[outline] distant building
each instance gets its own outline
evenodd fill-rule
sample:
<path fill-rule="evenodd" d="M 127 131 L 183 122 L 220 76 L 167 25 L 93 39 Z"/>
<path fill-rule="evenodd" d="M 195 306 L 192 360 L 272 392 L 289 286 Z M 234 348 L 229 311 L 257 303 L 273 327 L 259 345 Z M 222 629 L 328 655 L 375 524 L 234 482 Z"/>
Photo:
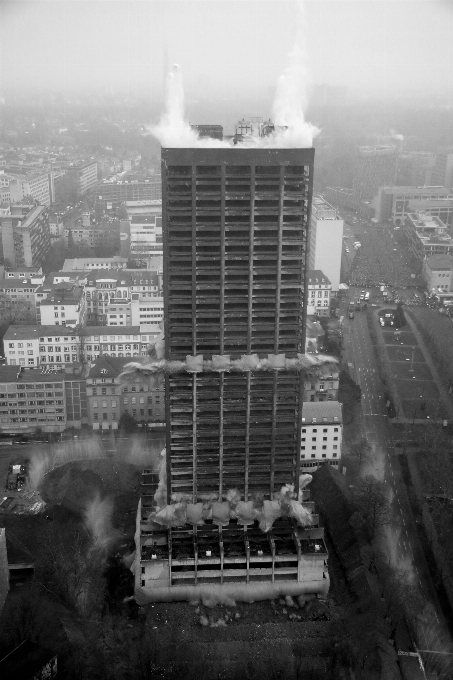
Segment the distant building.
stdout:
<path fill-rule="evenodd" d="M 79 270 L 84 271 L 89 271 L 103 269 L 125 269 L 127 266 L 127 258 L 126 258 L 117 255 L 110 258 L 100 258 L 96 257 L 84 258 L 66 259 L 61 271 L 75 271 Z"/>
<path fill-rule="evenodd" d="M 46 296 L 40 283 L 34 283 L 29 279 L 17 279 L 10 278 L 6 279 L 0 279 L 0 323 L 12 323 L 23 324 L 41 322 L 40 307 Z"/>
<path fill-rule="evenodd" d="M 302 409 L 301 465 L 301 471 L 310 473 L 320 466 L 327 463 L 338 469 L 340 465 L 342 448 L 342 404 L 337 401 L 325 401 L 323 402 L 304 402 Z"/>
<path fill-rule="evenodd" d="M 436 294 L 443 294 L 453 292 L 453 255 L 434 255 L 428 257 L 423 260 L 423 277 L 426 283 L 427 290 Z"/>
<path fill-rule="evenodd" d="M 48 208 L 44 206 L 21 205 L 11 205 L 11 215 L 0 216 L 1 235 L 4 259 L 10 262 L 13 267 L 18 268 L 22 266 L 31 267 L 41 266 L 45 260 L 49 252 L 51 244 L 49 227 Z"/>
<path fill-rule="evenodd" d="M 98 183 L 97 161 L 93 160 L 87 161 L 75 164 L 66 168 L 64 174 L 55 179 L 55 200 L 57 203 L 67 201 L 76 200 L 96 187 Z"/>
<path fill-rule="evenodd" d="M 446 187 L 451 189 L 453 186 L 453 147 L 443 149 L 439 150 L 436 154 L 431 176 L 431 183 L 434 185 Z"/>
<path fill-rule="evenodd" d="M 32 171 L 21 175 L 12 173 L 9 185 L 10 195 L 11 202 L 18 202 L 24 199 L 32 198 L 40 205 L 44 205 L 49 206 L 52 200 L 50 188 L 51 184 L 50 174 L 47 172 L 37 171 Z"/>
<path fill-rule="evenodd" d="M 22 280 L 27 278 L 34 284 L 42 284 L 45 278 L 42 271 L 42 267 L 39 266 L 35 267 L 22 267 L 18 269 L 9 270 L 5 271 L 4 268 L 0 267 L 0 272 L 3 272 L 1 278 L 7 279 Z"/>
<path fill-rule="evenodd" d="M 373 147 L 365 146 L 359 147 L 357 151 L 353 182 L 353 195 L 354 205 L 357 210 L 362 210 L 365 204 L 370 202 L 378 192 L 379 187 L 384 186 L 391 186 L 395 184 L 398 158 L 398 147 L 386 145 Z"/>
<path fill-rule="evenodd" d="M 409 247 L 414 256 L 422 263 L 424 259 L 433 255 L 444 255 L 453 254 L 453 240 L 447 230 L 446 226 L 439 218 L 426 215 L 422 213 L 407 213 L 403 229 Z"/>
<path fill-rule="evenodd" d="M 307 274 L 307 288 L 308 292 L 307 301 L 307 316 L 330 316 L 330 299 L 332 287 L 330 280 L 326 277 L 322 271 L 318 270 L 309 270 Z"/>
<path fill-rule="evenodd" d="M 161 200 L 162 193 L 161 180 L 160 175 L 142 175 L 115 177 L 104 180 L 98 185 L 97 192 L 97 205 L 104 210 L 113 210 L 118 208 L 122 203 L 130 201 L 148 201 Z"/>
<path fill-rule="evenodd" d="M 119 219 L 113 218 L 105 218 L 98 223 L 86 224 L 81 223 L 75 224 L 72 227 L 68 225 L 64 227 L 63 232 L 65 243 L 68 244 L 71 235 L 75 244 L 82 244 L 92 248 L 100 248 L 104 247 L 113 248 L 119 251 L 120 245 L 120 223 Z"/>
<path fill-rule="evenodd" d="M 453 190 L 437 186 L 381 186 L 372 202 L 375 212 L 375 218 L 377 222 L 386 222 L 391 220 L 395 226 L 403 226 L 408 213 L 420 212 L 433 217 L 437 217 L 450 228 L 453 224 Z"/>
<path fill-rule="evenodd" d="M 50 286 L 48 290 L 45 283 L 43 287 L 46 297 L 41 303 L 41 323 L 44 325 L 57 325 L 72 327 L 85 325 L 87 314 L 87 307 L 84 289 L 78 285 L 73 283 L 60 283 Z"/>
<path fill-rule="evenodd" d="M 163 297 L 156 297 L 151 301 L 141 300 L 138 293 L 133 293 L 130 300 L 111 299 L 106 310 L 106 321 L 108 326 L 116 326 L 143 325 L 154 326 L 154 333 L 159 334 L 159 325 L 163 320 L 163 309 L 164 311 Z"/>
<path fill-rule="evenodd" d="M 145 260 L 154 255 L 163 255 L 162 230 L 162 201 L 128 201 L 123 206 L 126 214 L 126 218 L 121 220 L 120 225 L 120 254 L 124 257 L 135 260 Z"/>
<path fill-rule="evenodd" d="M 321 270 L 328 278 L 332 285 L 332 292 L 337 293 L 339 289 L 343 238 L 343 232 L 344 220 L 338 217 L 337 210 L 319 196 L 313 196 L 309 249 L 309 270 Z"/>

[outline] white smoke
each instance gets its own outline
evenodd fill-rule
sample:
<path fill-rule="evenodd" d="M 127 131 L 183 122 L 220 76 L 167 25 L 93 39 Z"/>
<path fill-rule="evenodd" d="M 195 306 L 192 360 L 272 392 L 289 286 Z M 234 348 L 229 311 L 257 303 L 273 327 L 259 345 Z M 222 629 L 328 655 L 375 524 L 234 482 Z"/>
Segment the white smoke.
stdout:
<path fill-rule="evenodd" d="M 119 536 L 119 532 L 115 530 L 112 524 L 113 506 L 113 500 L 110 498 L 101 499 L 98 492 L 93 499 L 87 503 L 85 510 L 85 524 L 91 535 L 93 548 L 101 550 L 106 549 L 111 542 Z"/>
<path fill-rule="evenodd" d="M 46 474 L 54 468 L 78 460 L 91 460 L 98 459 L 103 457 L 101 443 L 97 437 L 93 436 L 82 439 L 66 442 L 62 442 L 54 446 L 51 453 L 34 453 L 30 464 L 28 485 L 31 489 L 35 491 L 39 488 Z"/>
<path fill-rule="evenodd" d="M 320 131 L 305 120 L 304 109 L 306 105 L 308 80 L 304 50 L 305 22 L 303 2 L 298 0 L 298 18 L 295 42 L 288 56 L 288 63 L 283 74 L 279 79 L 273 109 L 275 124 L 275 132 L 265 137 L 249 137 L 239 144 L 241 148 L 306 148 L 312 146 L 313 139 Z M 232 142 L 199 136 L 184 118 L 184 95 L 181 71 L 176 63 L 167 78 L 166 89 L 166 111 L 157 125 L 149 127 L 149 132 L 156 137 L 163 147 L 172 148 L 224 148 L 232 146 Z"/>
<path fill-rule="evenodd" d="M 393 129 L 391 129 L 390 132 L 390 137 L 399 141 L 402 142 L 404 141 L 404 135 L 400 133 L 398 133 Z"/>

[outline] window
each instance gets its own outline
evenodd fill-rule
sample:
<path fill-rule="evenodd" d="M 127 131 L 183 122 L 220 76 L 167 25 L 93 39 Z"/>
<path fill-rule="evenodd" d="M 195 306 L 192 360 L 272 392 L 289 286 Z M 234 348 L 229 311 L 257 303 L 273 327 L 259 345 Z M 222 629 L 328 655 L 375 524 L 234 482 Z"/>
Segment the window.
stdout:
<path fill-rule="evenodd" d="M 305 446 L 301 446 L 301 450 L 305 450 Z"/>
<path fill-rule="evenodd" d="M 112 408 L 116 408 L 117 403 L 116 400 L 112 400 L 111 402 L 111 406 Z"/>
<path fill-rule="evenodd" d="M 123 400 L 123 404 L 127 405 L 129 402 L 128 398 L 124 398 Z"/>
<path fill-rule="evenodd" d="M 326 444 L 325 446 L 324 444 L 322 447 L 323 450 L 326 450 L 327 448 Z"/>
<path fill-rule="evenodd" d="M 136 404 L 136 397 L 132 397 L 131 402 L 133 405 Z"/>
<path fill-rule="evenodd" d="M 312 437 L 312 441 L 316 442 L 317 437 L 316 439 L 316 437 Z"/>
<path fill-rule="evenodd" d="M 337 445 L 333 445 L 333 449 L 335 450 L 339 447 Z"/>
<path fill-rule="evenodd" d="M 98 403 L 97 400 L 94 400 L 93 403 L 93 408 L 97 408 L 98 407 Z"/>
<path fill-rule="evenodd" d="M 316 450 L 316 445 L 314 446 L 312 446 L 312 450 Z"/>
<path fill-rule="evenodd" d="M 334 441 L 338 441 L 338 437 L 334 437 L 334 439 L 333 437 Z"/>
<path fill-rule="evenodd" d="M 107 408 L 107 401 L 103 401 L 102 404 L 102 408 Z"/>
<path fill-rule="evenodd" d="M 327 441 L 327 437 L 323 437 L 323 441 Z"/>
<path fill-rule="evenodd" d="M 102 395 L 106 395 L 107 392 L 107 388 L 106 387 L 102 387 L 101 389 L 101 393 Z"/>
<path fill-rule="evenodd" d="M 104 421 L 108 420 L 108 415 L 107 413 L 103 413 L 103 419 Z"/>
<path fill-rule="evenodd" d="M 338 432 L 339 430 L 339 428 L 334 428 L 334 432 Z"/>

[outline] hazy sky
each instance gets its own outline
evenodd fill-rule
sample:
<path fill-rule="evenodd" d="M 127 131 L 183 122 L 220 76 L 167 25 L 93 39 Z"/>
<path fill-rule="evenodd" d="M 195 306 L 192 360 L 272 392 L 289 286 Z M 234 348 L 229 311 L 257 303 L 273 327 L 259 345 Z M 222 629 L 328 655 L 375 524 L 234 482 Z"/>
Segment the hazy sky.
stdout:
<path fill-rule="evenodd" d="M 168 64 L 179 63 L 182 70 L 187 98 L 214 95 L 218 97 L 269 92 L 284 69 L 288 51 L 294 39 L 298 2 L 287 0 L 0 0 L 1 78 L 5 90 L 13 84 L 23 88 L 31 85 L 70 89 L 84 84 L 104 89 L 109 85 L 143 86 L 150 92 L 162 93 L 165 48 L 168 54 Z M 412 90 L 438 94 L 451 84 L 453 67 L 453 0 L 305 0 L 305 49 L 308 73 L 313 82 L 347 86 L 355 90 L 379 93 Z"/>

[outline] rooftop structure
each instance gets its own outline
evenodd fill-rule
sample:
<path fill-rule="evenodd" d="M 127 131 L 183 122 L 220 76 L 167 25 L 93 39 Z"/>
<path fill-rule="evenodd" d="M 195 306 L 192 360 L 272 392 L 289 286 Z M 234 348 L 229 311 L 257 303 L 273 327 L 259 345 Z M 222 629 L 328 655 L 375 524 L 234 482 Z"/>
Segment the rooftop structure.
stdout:
<path fill-rule="evenodd" d="M 61 271 L 78 271 L 76 270 L 89 271 L 103 269 L 125 269 L 127 266 L 127 258 L 116 256 L 109 258 L 100 258 L 96 257 L 67 259 L 65 260 Z"/>
<path fill-rule="evenodd" d="M 453 254 L 453 239 L 447 231 L 446 225 L 438 218 L 420 213 L 408 213 L 404 225 L 404 233 L 410 248 L 413 253 L 421 262 L 427 257 L 432 255 Z"/>

